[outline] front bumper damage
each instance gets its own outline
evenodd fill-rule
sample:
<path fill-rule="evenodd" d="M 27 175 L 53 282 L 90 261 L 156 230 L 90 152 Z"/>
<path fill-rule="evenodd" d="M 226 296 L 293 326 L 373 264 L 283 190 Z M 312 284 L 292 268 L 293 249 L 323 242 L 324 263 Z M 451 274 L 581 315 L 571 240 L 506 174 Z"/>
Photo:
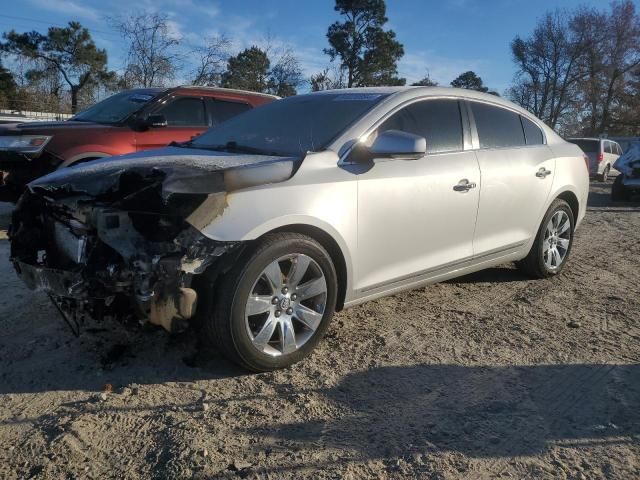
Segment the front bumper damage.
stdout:
<path fill-rule="evenodd" d="M 10 230 L 11 258 L 16 271 L 29 288 L 47 293 L 75 332 L 86 316 L 98 319 L 108 316 L 123 320 L 149 321 L 173 332 L 185 329 L 197 310 L 198 291 L 194 284 L 195 279 L 213 266 L 222 266 L 242 250 L 243 242 L 220 242 L 206 237 L 199 231 L 225 212 L 227 191 L 237 188 L 286 180 L 294 174 L 293 159 L 254 158 L 234 163 L 225 158 L 225 168 L 216 167 L 216 161 L 201 165 L 193 158 L 176 160 L 169 155 L 143 164 L 134 160 L 118 165 L 118 160 L 91 162 L 68 173 L 57 172 L 31 183 L 14 211 Z"/>
<path fill-rule="evenodd" d="M 173 220 L 159 214 L 147 231 L 139 225 L 140 233 L 134 226 L 129 212 L 89 204 L 81 216 L 62 202 L 50 203 L 32 194 L 23 197 L 15 214 L 11 231 L 12 245 L 12 259 L 16 272 L 29 288 L 47 293 L 72 323 L 78 324 L 85 315 L 100 319 L 106 314 L 121 319 L 136 318 L 160 325 L 170 331 L 182 330 L 194 315 L 198 297 L 192 286 L 193 276 L 202 273 L 220 257 L 239 247 L 239 242 L 216 242 L 205 237 L 189 225 L 174 219 L 182 230 L 173 238 L 173 232 L 159 233 L 160 224 Z"/>

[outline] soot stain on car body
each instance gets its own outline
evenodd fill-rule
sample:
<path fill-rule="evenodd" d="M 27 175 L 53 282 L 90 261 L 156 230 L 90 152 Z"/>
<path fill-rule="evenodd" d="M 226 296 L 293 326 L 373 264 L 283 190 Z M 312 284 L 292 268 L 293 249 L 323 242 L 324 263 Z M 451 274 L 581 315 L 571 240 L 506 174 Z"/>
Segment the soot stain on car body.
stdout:
<path fill-rule="evenodd" d="M 30 183 L 13 214 L 9 235 L 11 242 L 11 259 L 18 274 L 30 288 L 47 292 L 67 321 L 78 326 L 85 315 L 99 319 L 105 316 L 151 322 L 172 331 L 183 330 L 196 312 L 198 295 L 192 281 L 214 264 L 224 270 L 224 258 L 240 252 L 244 243 L 215 241 L 203 235 L 200 230 L 215 221 L 227 207 L 227 194 L 238 189 L 286 181 L 293 176 L 301 159 L 260 155 L 242 155 L 169 147 L 152 156 L 136 154 L 114 159 L 100 160 L 57 171 Z"/>

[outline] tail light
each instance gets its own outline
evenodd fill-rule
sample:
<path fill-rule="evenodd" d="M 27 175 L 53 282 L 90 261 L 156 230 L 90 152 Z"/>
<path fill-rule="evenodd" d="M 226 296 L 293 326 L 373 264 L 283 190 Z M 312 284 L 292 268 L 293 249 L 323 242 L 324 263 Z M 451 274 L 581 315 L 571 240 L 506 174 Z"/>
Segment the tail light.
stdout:
<path fill-rule="evenodd" d="M 590 170 L 590 164 L 589 157 L 585 154 L 583 154 L 583 159 L 584 159 L 587 170 Z"/>
<path fill-rule="evenodd" d="M 602 162 L 604 160 L 604 156 L 603 153 L 599 153 L 597 159 L 598 162 Z"/>

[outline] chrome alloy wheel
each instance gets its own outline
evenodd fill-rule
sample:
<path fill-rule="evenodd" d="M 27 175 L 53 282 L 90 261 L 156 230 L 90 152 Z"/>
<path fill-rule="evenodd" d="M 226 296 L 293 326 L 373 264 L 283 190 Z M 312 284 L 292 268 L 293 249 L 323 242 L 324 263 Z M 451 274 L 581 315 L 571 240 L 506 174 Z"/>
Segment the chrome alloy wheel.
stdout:
<path fill-rule="evenodd" d="M 265 354 L 276 356 L 289 354 L 301 348 L 314 334 L 320 325 L 325 311 L 327 295 L 327 286 L 323 271 L 311 257 L 303 254 L 291 254 L 279 258 L 268 265 L 262 272 L 254 283 L 245 306 L 245 324 L 254 347 Z"/>
<path fill-rule="evenodd" d="M 567 213 L 562 210 L 558 210 L 553 215 L 547 224 L 543 244 L 543 256 L 544 262 L 547 268 L 552 271 L 557 270 L 562 264 L 567 255 L 571 240 L 571 222 Z"/>

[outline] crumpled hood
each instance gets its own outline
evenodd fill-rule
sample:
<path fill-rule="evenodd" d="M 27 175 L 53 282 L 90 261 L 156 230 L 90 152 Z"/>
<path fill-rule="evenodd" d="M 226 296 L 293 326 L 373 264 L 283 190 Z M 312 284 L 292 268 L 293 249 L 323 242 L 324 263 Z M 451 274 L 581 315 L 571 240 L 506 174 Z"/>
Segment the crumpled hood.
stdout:
<path fill-rule="evenodd" d="M 614 168 L 622 173 L 627 177 L 631 177 L 634 169 L 640 168 L 640 142 L 634 142 L 629 146 L 628 150 L 615 161 L 613 165 Z"/>
<path fill-rule="evenodd" d="M 35 193 L 72 194 L 84 194 L 94 197 L 111 196 L 123 187 L 123 183 L 136 179 L 142 188 L 154 184 L 160 184 L 164 199 L 174 193 L 208 194 L 235 190 L 261 184 L 280 182 L 291 178 L 300 159 L 293 157 L 242 154 L 177 147 L 167 147 L 158 150 L 96 160 L 55 171 L 28 184 L 29 191 Z"/>

